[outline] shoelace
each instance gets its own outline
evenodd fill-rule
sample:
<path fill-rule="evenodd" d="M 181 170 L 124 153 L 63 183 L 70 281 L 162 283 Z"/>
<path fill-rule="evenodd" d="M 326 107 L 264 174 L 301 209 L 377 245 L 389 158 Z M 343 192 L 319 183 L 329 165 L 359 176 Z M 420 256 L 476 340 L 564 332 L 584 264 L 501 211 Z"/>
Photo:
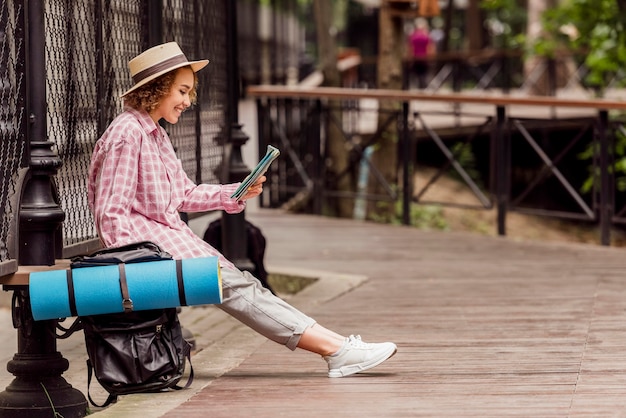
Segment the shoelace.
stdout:
<path fill-rule="evenodd" d="M 360 335 L 350 335 L 347 342 L 351 347 L 356 348 L 366 349 L 369 348 L 370 344 L 363 342 Z"/>

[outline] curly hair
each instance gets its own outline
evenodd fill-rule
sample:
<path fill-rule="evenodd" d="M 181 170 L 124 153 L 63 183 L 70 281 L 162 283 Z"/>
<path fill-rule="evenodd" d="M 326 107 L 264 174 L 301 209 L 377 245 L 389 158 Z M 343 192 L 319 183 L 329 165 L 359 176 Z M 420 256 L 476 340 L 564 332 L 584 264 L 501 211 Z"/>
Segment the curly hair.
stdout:
<path fill-rule="evenodd" d="M 179 68 L 168 72 L 162 75 L 142 86 L 124 96 L 124 101 L 125 105 L 136 109 L 140 109 L 149 113 L 156 109 L 162 99 L 168 95 L 175 80 Z M 191 105 L 196 103 L 198 81 L 197 76 L 194 71 L 194 85 L 189 94 Z M 182 68 L 192 68 L 190 66 Z"/>

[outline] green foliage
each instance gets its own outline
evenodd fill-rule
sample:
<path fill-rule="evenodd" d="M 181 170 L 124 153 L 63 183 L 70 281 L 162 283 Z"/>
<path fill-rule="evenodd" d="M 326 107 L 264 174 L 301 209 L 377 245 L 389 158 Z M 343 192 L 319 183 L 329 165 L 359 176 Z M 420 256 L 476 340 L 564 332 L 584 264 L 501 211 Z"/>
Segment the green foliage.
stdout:
<path fill-rule="evenodd" d="M 609 80 L 622 68 L 626 65 L 626 10 L 619 9 L 617 0 L 565 0 L 559 7 L 547 10 L 543 17 L 543 24 L 545 36 L 535 44 L 535 52 L 540 55 L 549 56 L 559 49 L 564 49 L 574 52 L 580 52 L 584 54 L 583 62 L 589 70 L 585 80 L 587 84 L 601 90 L 606 87 Z"/>
<path fill-rule="evenodd" d="M 443 209 L 438 205 L 425 205 L 411 204 L 410 211 L 410 224 L 420 229 L 437 230 L 448 230 L 449 226 L 443 214 Z M 401 206 L 399 212 L 401 215 Z"/>
<path fill-rule="evenodd" d="M 375 210 L 368 213 L 368 218 L 373 221 L 379 223 L 390 224 L 388 223 L 395 224 L 400 223 L 400 219 L 397 213 L 397 208 L 393 212 L 393 202 L 379 201 L 375 203 Z"/>
<path fill-rule="evenodd" d="M 491 35 L 494 43 L 493 47 L 504 49 L 515 49 L 522 48 L 525 43 L 525 32 L 527 17 L 526 10 L 521 6 L 517 0 L 481 0 L 480 7 L 484 10 L 486 15 L 485 24 Z"/>
<path fill-rule="evenodd" d="M 615 153 L 618 157 L 615 162 L 614 166 L 615 174 L 615 179 L 616 187 L 618 191 L 622 192 L 626 191 L 626 126 L 622 124 L 619 128 L 616 133 L 615 148 Z"/>
<path fill-rule="evenodd" d="M 620 0 L 563 0 L 559 7 L 545 11 L 543 18 L 544 37 L 535 44 L 535 53 L 550 57 L 559 49 L 575 53 L 583 53 L 579 63 L 584 63 L 589 72 L 585 77 L 584 83 L 602 93 L 609 83 L 626 65 L 626 10 Z M 626 132 L 622 126 L 615 134 L 615 149 L 609 151 L 614 153 L 615 163 L 612 168 L 615 176 L 616 187 L 620 191 L 626 191 Z M 597 183 L 600 174 L 590 169 L 590 175 L 581 188 L 583 192 L 590 192 Z M 594 157 L 598 155 L 598 145 L 594 143 L 588 147 L 586 151 L 580 154 L 580 158 L 591 162 Z M 623 86 L 625 81 L 618 80 Z"/>
<path fill-rule="evenodd" d="M 620 192 L 626 191 L 626 125 L 621 124 L 615 132 L 615 138 L 614 149 L 608 151 L 614 154 L 615 161 L 611 169 L 614 173 L 616 190 Z M 590 161 L 589 176 L 580 188 L 583 193 L 591 193 L 594 187 L 598 185 L 600 173 L 598 168 L 593 169 L 594 165 L 590 163 L 599 155 L 599 144 L 595 140 L 582 152 L 578 156 L 581 160 Z"/>
<path fill-rule="evenodd" d="M 459 164 L 464 169 L 467 174 L 479 187 L 483 186 L 480 172 L 477 168 L 475 156 L 471 147 L 469 144 L 458 142 L 450 147 L 450 150 Z M 449 171 L 450 177 L 462 182 L 466 182 L 457 171 L 456 169 L 452 168 Z"/>
<path fill-rule="evenodd" d="M 444 216 L 442 207 L 438 205 L 421 205 L 413 203 L 410 206 L 410 225 L 420 229 L 437 230 L 448 230 L 449 226 Z M 402 201 L 398 200 L 395 204 L 395 213 L 393 219 L 388 219 L 376 214 L 370 214 L 370 219 L 376 222 L 381 223 L 402 224 Z M 388 207 L 389 203 L 387 202 L 380 202 L 377 204 Z"/>

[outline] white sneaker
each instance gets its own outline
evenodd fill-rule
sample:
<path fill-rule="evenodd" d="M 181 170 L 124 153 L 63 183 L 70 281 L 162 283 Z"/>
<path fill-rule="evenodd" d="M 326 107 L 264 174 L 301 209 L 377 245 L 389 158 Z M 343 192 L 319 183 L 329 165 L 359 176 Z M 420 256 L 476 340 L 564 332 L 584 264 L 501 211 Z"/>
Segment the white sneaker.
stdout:
<path fill-rule="evenodd" d="M 381 343 L 364 343 L 359 336 L 350 335 L 346 340 L 341 348 L 335 353 L 331 355 L 322 357 L 327 361 L 329 369 L 328 376 L 332 378 L 348 376 L 357 373 L 370 369 L 380 364 L 395 354 L 397 350 L 397 346 L 393 343 L 389 342 Z"/>

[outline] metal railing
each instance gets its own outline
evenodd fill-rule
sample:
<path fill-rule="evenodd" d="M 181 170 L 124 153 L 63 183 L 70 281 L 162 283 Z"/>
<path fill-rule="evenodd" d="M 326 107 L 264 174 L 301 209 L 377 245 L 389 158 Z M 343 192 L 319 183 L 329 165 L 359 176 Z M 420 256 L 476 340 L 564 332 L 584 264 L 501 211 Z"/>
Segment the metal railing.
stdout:
<path fill-rule="evenodd" d="M 253 86 L 247 89 L 248 96 L 257 99 L 260 150 L 269 142 L 278 145 L 286 156 L 272 166 L 262 204 L 271 207 L 295 207 L 313 213 L 322 213 L 325 205 L 333 199 L 389 201 L 401 204 L 402 223 L 410 224 L 410 207 L 412 203 L 434 203 L 459 207 L 458 202 L 427 202 L 424 197 L 427 190 L 446 172 L 451 172 L 472 191 L 478 203 L 474 207 L 497 210 L 497 232 L 506 235 L 506 214 L 511 210 L 546 216 L 590 221 L 600 225 L 600 243 L 609 246 L 611 226 L 624 222 L 624 202 L 616 188 L 612 167 L 615 159 L 614 139 L 618 131 L 624 130 L 624 121 L 618 115 L 626 109 L 626 102 L 603 100 L 579 100 L 544 97 L 484 96 L 456 94 L 426 94 L 414 91 L 325 88 L 292 88 L 276 86 Z M 335 190 L 325 177 L 327 156 L 328 127 L 332 124 L 341 129 L 343 140 L 351 156 L 348 170 L 355 170 L 364 162 L 370 166 L 369 172 L 389 191 L 383 196 L 368 196 L 354 184 L 352 190 Z M 391 185 L 365 157 L 365 150 L 378 143 L 386 125 L 392 125 L 397 133 L 397 177 Z M 419 165 L 419 147 L 429 147 L 439 152 L 441 165 L 422 188 L 417 188 L 412 174 Z M 482 148 L 482 160 L 470 168 L 482 170 L 480 176 L 472 175 L 463 157 L 469 147 Z M 584 164 L 590 171 L 571 170 L 572 163 L 585 150 L 590 150 L 592 158 Z M 394 102 L 397 109 L 383 114 L 376 104 L 381 101 Z M 583 194 L 582 185 L 592 176 L 591 192 Z M 338 105 L 341 111 L 341 121 L 332 116 Z M 562 132 L 556 139 L 549 131 Z M 542 198 L 546 193 L 554 194 L 550 199 Z M 610 118 L 611 110 L 618 114 Z"/>

